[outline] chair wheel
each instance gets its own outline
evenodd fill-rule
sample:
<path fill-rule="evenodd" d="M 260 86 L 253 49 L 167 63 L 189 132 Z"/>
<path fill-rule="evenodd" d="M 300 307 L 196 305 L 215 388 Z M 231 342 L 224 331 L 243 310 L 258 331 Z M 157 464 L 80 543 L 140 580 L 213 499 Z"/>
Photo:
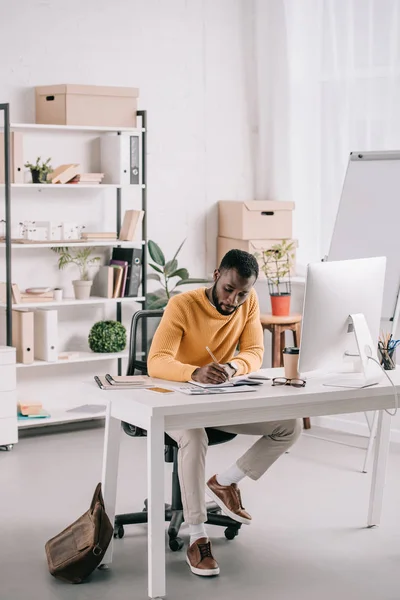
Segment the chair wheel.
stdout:
<path fill-rule="evenodd" d="M 125 533 L 123 525 L 119 525 L 115 527 L 114 532 L 114 538 L 117 538 L 121 539 L 124 537 L 124 533 Z"/>
<path fill-rule="evenodd" d="M 184 545 L 184 543 L 182 539 L 178 537 L 169 540 L 169 547 L 173 552 L 178 551 L 182 549 Z"/>
<path fill-rule="evenodd" d="M 224 532 L 225 536 L 228 540 L 232 540 L 237 536 L 239 532 L 237 528 L 231 527 L 227 527 Z"/>

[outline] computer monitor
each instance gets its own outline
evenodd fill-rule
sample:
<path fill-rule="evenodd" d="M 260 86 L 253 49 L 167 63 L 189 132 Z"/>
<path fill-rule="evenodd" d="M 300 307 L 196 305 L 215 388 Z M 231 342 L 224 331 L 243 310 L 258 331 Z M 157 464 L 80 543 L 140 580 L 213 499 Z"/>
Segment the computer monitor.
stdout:
<path fill-rule="evenodd" d="M 301 376 L 306 378 L 315 375 L 330 375 L 328 384 L 349 387 L 361 387 L 378 383 L 384 376 L 379 365 L 377 353 L 386 265 L 386 256 L 362 259 L 326 262 L 321 262 L 308 265 L 306 282 L 299 363 L 299 371 Z"/>

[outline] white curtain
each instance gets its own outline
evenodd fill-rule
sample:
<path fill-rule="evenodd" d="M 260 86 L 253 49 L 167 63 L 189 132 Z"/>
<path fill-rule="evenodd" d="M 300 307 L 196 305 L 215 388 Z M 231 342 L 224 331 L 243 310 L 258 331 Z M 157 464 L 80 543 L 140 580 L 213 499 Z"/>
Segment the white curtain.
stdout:
<path fill-rule="evenodd" d="M 295 234 L 299 241 L 298 263 L 300 267 L 312 260 L 319 260 L 328 250 L 349 153 L 356 150 L 400 149 L 400 0 L 244 0 L 243 7 L 247 15 L 252 11 L 253 35 L 251 39 L 247 28 L 247 43 L 252 43 L 256 62 L 256 73 L 253 77 L 257 112 L 257 126 L 253 126 L 253 146 L 257 148 L 254 160 L 254 195 L 259 199 L 293 200 L 296 204 L 294 218 Z"/>

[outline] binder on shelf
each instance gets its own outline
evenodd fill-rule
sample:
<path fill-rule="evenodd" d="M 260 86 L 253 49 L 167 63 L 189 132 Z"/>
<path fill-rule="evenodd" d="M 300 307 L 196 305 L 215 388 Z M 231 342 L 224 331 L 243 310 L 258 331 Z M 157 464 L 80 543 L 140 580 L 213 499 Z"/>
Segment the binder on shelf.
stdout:
<path fill-rule="evenodd" d="M 143 219 L 144 215 L 144 211 L 132 210 L 126 210 L 124 216 L 122 226 L 119 235 L 119 240 L 124 241 L 128 241 L 141 240 L 141 226 Z"/>
<path fill-rule="evenodd" d="M 20 132 L 10 132 L 10 177 L 11 183 L 24 183 L 24 171 L 23 148 L 23 134 Z M 4 135 L 2 132 L 0 135 L 0 183 L 5 183 L 4 150 Z"/>
<path fill-rule="evenodd" d="M 134 134 L 123 133 L 119 135 L 110 134 L 100 137 L 101 171 L 104 172 L 104 183 L 120 185 L 136 185 L 140 184 L 140 135 Z"/>
<path fill-rule="evenodd" d="M 34 311 L 34 334 L 35 338 L 34 349 L 34 355 L 36 359 L 48 362 L 56 362 L 58 357 L 58 314 L 56 309 L 39 309 Z"/>
<path fill-rule="evenodd" d="M 32 364 L 34 360 L 34 312 L 27 309 L 16 309 L 12 311 L 12 344 L 16 349 L 16 357 L 18 363 L 28 364 Z"/>
<path fill-rule="evenodd" d="M 128 261 L 127 276 L 124 297 L 137 297 L 138 295 L 141 281 L 142 261 L 142 249 L 132 248 L 113 248 L 112 257 L 113 260 Z"/>

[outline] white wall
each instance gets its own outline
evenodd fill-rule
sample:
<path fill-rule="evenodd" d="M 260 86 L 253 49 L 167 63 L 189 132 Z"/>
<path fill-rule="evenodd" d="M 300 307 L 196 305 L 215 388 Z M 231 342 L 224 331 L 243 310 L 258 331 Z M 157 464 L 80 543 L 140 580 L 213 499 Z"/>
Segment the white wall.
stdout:
<path fill-rule="evenodd" d="M 149 126 L 148 188 L 149 194 L 149 236 L 160 243 L 169 255 L 184 237 L 188 237 L 181 264 L 190 268 L 192 275 L 201 276 L 215 267 L 216 203 L 220 198 L 243 199 L 251 197 L 251 167 L 249 163 L 249 137 L 242 54 L 242 3 L 238 0 L 113 0 L 70 0 L 67 5 L 59 0 L 22 0 L 10 3 L 4 0 L 0 27 L 0 102 L 11 102 L 11 116 L 14 121 L 34 121 L 34 86 L 61 83 L 77 83 L 140 87 L 139 107 L 148 110 Z"/>
<path fill-rule="evenodd" d="M 216 202 L 220 199 L 251 199 L 253 184 L 249 154 L 250 132 L 244 82 L 243 45 L 243 3 L 239 0 L 106 0 L 70 0 L 67 4 L 58 0 L 1 0 L 2 12 L 0 23 L 0 102 L 10 102 L 12 122 L 34 122 L 34 87 L 38 85 L 73 83 L 140 87 L 139 108 L 148 110 L 148 233 L 170 257 L 184 237 L 188 238 L 181 255 L 181 266 L 188 267 L 192 276 L 203 276 L 215 268 L 217 223 Z M 42 193 L 24 191 L 13 197 L 13 218 L 15 222 L 28 218 L 78 221 L 93 229 L 108 229 L 114 222 L 114 199 L 111 192 L 60 192 L 56 195 L 46 191 Z M 55 256 L 48 250 L 29 252 L 20 249 L 13 254 L 13 278 L 21 289 L 34 285 L 57 285 L 66 287 L 67 295 L 72 295 L 71 280 L 77 276 L 73 269 L 61 274 L 57 269 Z M 89 150 L 94 139 L 72 135 L 67 137 L 39 136 L 26 138 L 24 145 L 27 160 L 31 160 L 41 153 L 52 156 L 54 163 L 80 161 L 89 168 L 97 169 L 96 161 L 91 159 Z M 31 399 L 39 399 L 51 404 L 47 390 L 59 389 L 63 375 L 102 371 L 108 367 L 104 362 L 94 366 L 76 365 L 38 369 L 23 369 L 18 372 L 19 389 Z M 113 310 L 85 308 L 80 310 L 64 309 L 59 312 L 61 349 L 85 349 L 90 323 L 105 316 L 114 317 Z M 0 280 L 4 280 L 4 251 L 0 251 Z M 133 194 L 127 204 L 134 205 L 141 199 Z M 132 310 L 124 309 L 126 324 Z M 1 203 L 0 218 L 4 215 Z"/>

